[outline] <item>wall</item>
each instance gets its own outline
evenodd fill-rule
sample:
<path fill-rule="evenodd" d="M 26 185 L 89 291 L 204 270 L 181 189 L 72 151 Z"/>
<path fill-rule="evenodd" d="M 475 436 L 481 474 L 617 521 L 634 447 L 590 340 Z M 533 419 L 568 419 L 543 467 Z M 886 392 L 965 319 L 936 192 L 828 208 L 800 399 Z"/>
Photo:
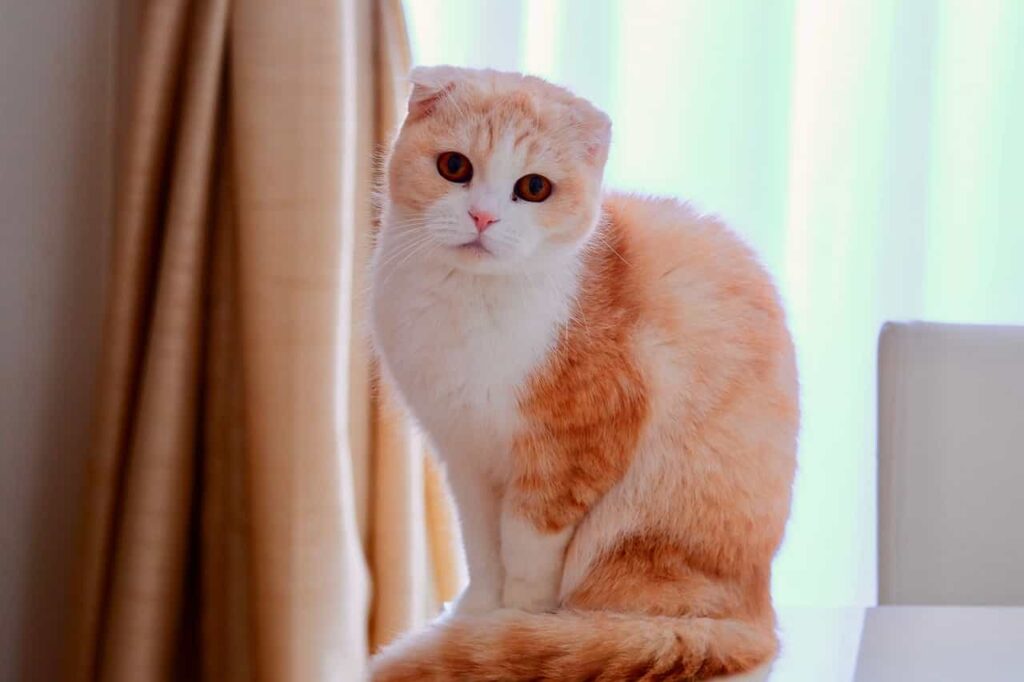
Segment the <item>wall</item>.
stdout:
<path fill-rule="evenodd" d="M 110 227 L 116 68 L 116 0 L 0 0 L 0 680 L 58 680 L 89 428 L 90 402 L 98 349 Z"/>

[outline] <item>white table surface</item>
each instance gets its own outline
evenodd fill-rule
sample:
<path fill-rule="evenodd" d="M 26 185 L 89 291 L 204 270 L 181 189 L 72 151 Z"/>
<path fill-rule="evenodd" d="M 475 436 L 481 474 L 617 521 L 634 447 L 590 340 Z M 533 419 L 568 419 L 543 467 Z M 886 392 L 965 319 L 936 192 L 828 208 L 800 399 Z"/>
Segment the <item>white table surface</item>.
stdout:
<path fill-rule="evenodd" d="M 1024 607 L 940 607 L 889 606 L 863 609 L 778 608 L 782 650 L 778 659 L 768 668 L 746 675 L 728 678 L 729 682 L 945 682 L 1024 682 Z"/>

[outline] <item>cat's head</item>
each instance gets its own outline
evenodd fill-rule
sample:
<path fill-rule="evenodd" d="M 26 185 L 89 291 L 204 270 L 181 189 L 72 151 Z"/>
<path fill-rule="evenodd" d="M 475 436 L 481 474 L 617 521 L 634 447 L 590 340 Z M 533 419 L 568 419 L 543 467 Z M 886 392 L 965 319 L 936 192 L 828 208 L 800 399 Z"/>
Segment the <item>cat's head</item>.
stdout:
<path fill-rule="evenodd" d="M 390 156 L 388 171 L 390 229 L 402 232 L 410 240 L 430 239 L 418 252 L 470 271 L 492 273 L 514 272 L 556 262 L 566 254 L 574 252 L 594 228 L 600 213 L 602 177 L 610 140 L 609 117 L 585 100 L 538 78 L 511 73 L 440 66 L 414 68 L 407 116 Z"/>

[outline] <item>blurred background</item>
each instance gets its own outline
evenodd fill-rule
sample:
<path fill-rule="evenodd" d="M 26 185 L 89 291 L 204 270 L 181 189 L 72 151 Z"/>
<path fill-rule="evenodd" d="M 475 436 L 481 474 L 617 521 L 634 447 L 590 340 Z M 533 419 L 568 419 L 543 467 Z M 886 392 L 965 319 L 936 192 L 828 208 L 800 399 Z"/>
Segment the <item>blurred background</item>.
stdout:
<path fill-rule="evenodd" d="M 833 605 L 873 604 L 876 600 L 876 345 L 883 320 L 908 319 L 969 323 L 1022 323 L 1024 314 L 1024 4 L 1015 0 L 866 0 L 751 2 L 743 0 L 405 0 L 414 60 L 421 64 L 452 64 L 529 72 L 565 85 L 604 108 L 613 121 L 613 142 L 606 179 L 613 188 L 683 197 L 703 211 L 719 214 L 756 248 L 782 290 L 795 337 L 801 378 L 803 418 L 794 509 L 774 573 L 774 596 L 782 604 Z"/>

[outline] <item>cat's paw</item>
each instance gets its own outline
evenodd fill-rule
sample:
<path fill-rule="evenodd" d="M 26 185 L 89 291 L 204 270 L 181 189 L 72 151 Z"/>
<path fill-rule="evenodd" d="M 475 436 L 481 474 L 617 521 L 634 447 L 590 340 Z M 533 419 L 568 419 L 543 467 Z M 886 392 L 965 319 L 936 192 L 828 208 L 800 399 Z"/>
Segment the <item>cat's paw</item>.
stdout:
<path fill-rule="evenodd" d="M 551 585 L 541 581 L 534 581 L 511 577 L 507 577 L 504 585 L 502 602 L 505 608 L 520 609 L 529 612 L 538 613 L 555 610 L 558 606 L 558 600 L 557 585 Z"/>
<path fill-rule="evenodd" d="M 499 609 L 502 605 L 497 589 L 488 587 L 477 587 L 471 583 L 462 592 L 456 600 L 452 608 L 452 614 L 457 615 L 483 615 Z"/>

